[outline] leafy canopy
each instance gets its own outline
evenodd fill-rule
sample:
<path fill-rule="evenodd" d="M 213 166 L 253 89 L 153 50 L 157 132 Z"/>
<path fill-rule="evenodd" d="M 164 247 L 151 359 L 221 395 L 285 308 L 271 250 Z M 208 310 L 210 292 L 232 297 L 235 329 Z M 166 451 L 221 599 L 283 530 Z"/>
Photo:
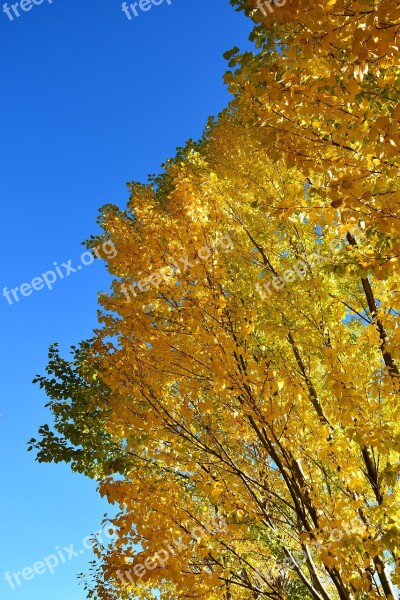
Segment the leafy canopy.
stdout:
<path fill-rule="evenodd" d="M 114 242 L 118 255 L 107 265 L 113 278 L 111 293 L 100 295 L 100 327 L 67 363 L 52 348 L 48 376 L 39 380 L 50 398 L 55 433 L 46 427 L 37 445 L 40 460 L 71 461 L 73 468 L 99 480 L 99 492 L 120 509 L 113 521 L 118 539 L 107 547 L 96 546 L 97 562 L 87 587 L 90 598 L 152 598 L 156 588 L 161 598 L 358 600 L 397 597 L 400 513 L 399 290 L 399 162 L 400 78 L 398 46 L 400 7 L 392 0 L 286 2 L 267 11 L 263 2 L 236 0 L 231 3 L 254 19 L 255 53 L 229 52 L 231 71 L 225 76 L 234 99 L 218 118 L 210 120 L 201 141 L 183 147 L 147 185 L 133 182 L 127 210 L 106 206 L 100 219 L 106 237 Z M 191 531 L 218 516 L 226 524 L 195 539 Z M 179 540 L 179 547 L 161 564 L 159 552 Z M 139 577 L 134 570 L 139 563 L 149 565 Z"/>

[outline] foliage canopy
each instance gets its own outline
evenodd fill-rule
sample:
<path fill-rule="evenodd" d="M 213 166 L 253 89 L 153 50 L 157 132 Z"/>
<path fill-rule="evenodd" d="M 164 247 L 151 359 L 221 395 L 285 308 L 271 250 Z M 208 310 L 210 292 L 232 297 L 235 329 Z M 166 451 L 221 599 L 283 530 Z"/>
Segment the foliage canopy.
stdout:
<path fill-rule="evenodd" d="M 265 2 L 233 0 L 232 4 L 255 21 L 253 36 L 257 51 L 241 55 L 237 48 L 227 54 L 231 70 L 225 77 L 234 99 L 218 118 L 210 120 L 201 141 L 189 143 L 164 165 L 164 172 L 145 185 L 133 182 L 127 211 L 108 205 L 102 212 L 103 237 L 113 241 L 118 255 L 107 264 L 113 279 L 111 292 L 100 296 L 100 325 L 93 338 L 76 349 L 70 363 L 61 358 L 55 346 L 51 350 L 48 376 L 40 379 L 55 419 L 54 431 L 45 426 L 36 445 L 39 460 L 66 460 L 76 470 L 98 479 L 100 492 L 120 508 L 113 525 L 119 538 L 107 547 L 96 546 L 97 561 L 88 593 L 103 600 L 153 597 L 155 587 L 162 598 L 356 600 L 397 597 L 400 514 L 399 292 L 398 287 L 400 240 L 399 215 L 400 76 L 399 49 L 400 6 L 393 0 L 294 0 L 268 11 Z M 137 577 L 131 573 L 135 563 L 154 556 L 172 540 L 180 540 L 180 550 Z M 220 517 L 226 524 L 194 540 L 191 530 Z"/>

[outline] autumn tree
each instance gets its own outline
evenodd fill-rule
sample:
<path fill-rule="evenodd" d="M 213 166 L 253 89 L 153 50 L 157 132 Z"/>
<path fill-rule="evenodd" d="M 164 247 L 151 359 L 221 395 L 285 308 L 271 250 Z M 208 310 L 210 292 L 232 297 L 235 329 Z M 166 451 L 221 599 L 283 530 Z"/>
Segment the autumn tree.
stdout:
<path fill-rule="evenodd" d="M 258 47 L 254 53 L 229 52 L 231 71 L 226 77 L 234 98 L 228 108 L 207 126 L 202 140 L 182 148 L 148 184 L 132 183 L 127 210 L 108 205 L 101 213 L 102 238 L 114 242 L 118 255 L 107 263 L 113 279 L 110 293 L 100 295 L 101 313 L 93 339 L 82 344 L 68 363 L 52 348 L 48 377 L 40 378 L 55 416 L 55 431 L 44 429 L 38 442 L 39 460 L 71 460 L 73 468 L 99 480 L 99 492 L 120 508 L 113 522 L 118 539 L 106 547 L 96 544 L 97 562 L 87 594 L 103 599 L 152 598 L 156 588 L 162 598 L 363 600 L 377 598 L 397 598 L 398 566 L 400 439 L 398 296 L 398 143 L 399 95 L 397 56 L 399 10 L 394 2 L 328 2 L 289 2 L 270 11 L 263 2 L 233 2 L 257 22 L 252 36 Z"/>

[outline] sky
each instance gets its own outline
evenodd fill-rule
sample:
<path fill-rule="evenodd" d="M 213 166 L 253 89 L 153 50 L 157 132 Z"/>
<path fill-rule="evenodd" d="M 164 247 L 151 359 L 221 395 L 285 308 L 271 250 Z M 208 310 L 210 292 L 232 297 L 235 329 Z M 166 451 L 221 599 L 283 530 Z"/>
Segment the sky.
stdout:
<path fill-rule="evenodd" d="M 96 326 L 97 292 L 108 288 L 110 278 L 100 260 L 88 265 L 82 242 L 97 231 L 96 219 L 99 207 L 109 202 L 124 207 L 128 199 L 126 181 L 146 181 L 149 173 L 158 173 L 162 163 L 190 138 L 199 138 L 208 116 L 217 114 L 230 99 L 221 78 L 228 67 L 221 54 L 232 47 L 249 48 L 250 21 L 230 7 L 229 0 L 166 0 L 144 12 L 124 14 L 119 0 L 22 0 L 6 13 L 0 4 L 1 93 L 0 98 L 0 193 L 3 228 L 0 256 L 1 387 L 0 400 L 0 513 L 2 518 L 0 552 L 0 599 L 6 600 L 84 600 L 85 594 L 77 579 L 77 574 L 88 569 L 92 551 L 83 547 L 83 539 L 101 528 L 102 519 L 108 508 L 96 493 L 96 483 L 72 472 L 64 465 L 40 465 L 27 450 L 27 441 L 36 435 L 39 426 L 49 421 L 44 392 L 31 383 L 36 374 L 44 374 L 48 345 L 57 341 L 66 357 L 71 345 L 89 337 Z M 58 268 L 63 277 L 47 275 L 48 285 L 44 284 L 42 274 Z M 4 577 L 9 571 L 11 584 Z"/>

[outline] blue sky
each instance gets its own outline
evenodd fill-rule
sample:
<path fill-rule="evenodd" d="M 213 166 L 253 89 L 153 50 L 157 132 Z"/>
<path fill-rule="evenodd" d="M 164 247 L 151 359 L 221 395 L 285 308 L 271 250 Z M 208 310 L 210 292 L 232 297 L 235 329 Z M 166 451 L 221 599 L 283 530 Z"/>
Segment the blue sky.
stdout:
<path fill-rule="evenodd" d="M 79 263 L 83 240 L 97 232 L 95 221 L 100 205 L 110 202 L 124 206 L 128 198 L 125 183 L 132 180 L 145 181 L 148 173 L 157 173 L 161 163 L 189 138 L 199 138 L 208 115 L 217 113 L 229 100 L 221 78 L 227 67 L 221 53 L 235 45 L 247 48 L 250 23 L 230 7 L 228 0 L 172 0 L 128 20 L 118 0 L 46 0 L 12 21 L 0 10 L 1 73 L 3 89 L 0 99 L 0 192 L 3 228 L 0 257 L 0 288 L 14 289 L 53 268 L 53 263 Z M 4 600 L 84 600 L 84 593 L 75 576 L 86 568 L 92 556 L 89 550 L 59 566 L 53 575 L 46 573 L 11 589 L 4 579 L 4 571 L 18 572 L 71 545 L 78 552 L 85 537 L 98 529 L 107 507 L 97 496 L 95 483 L 71 473 L 65 465 L 38 465 L 26 450 L 26 443 L 48 419 L 44 394 L 30 383 L 36 374 L 44 372 L 49 344 L 58 340 L 65 355 L 70 345 L 90 336 L 96 324 L 97 292 L 108 287 L 108 277 L 100 260 L 55 283 L 52 290 L 38 289 L 10 304 L 0 294 L 1 346 L 0 456 L 2 477 L 1 492 L 0 597 Z"/>

